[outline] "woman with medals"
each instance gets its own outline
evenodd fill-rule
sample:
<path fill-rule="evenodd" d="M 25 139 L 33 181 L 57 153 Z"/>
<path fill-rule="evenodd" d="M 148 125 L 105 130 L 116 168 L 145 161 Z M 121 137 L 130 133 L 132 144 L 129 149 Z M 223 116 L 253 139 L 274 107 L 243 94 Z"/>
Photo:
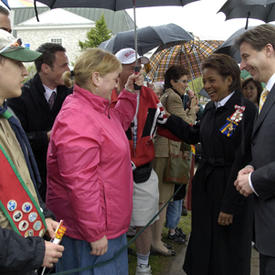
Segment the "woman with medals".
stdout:
<path fill-rule="evenodd" d="M 202 158 L 192 182 L 192 230 L 187 250 L 183 268 L 188 275 L 250 275 L 250 262 L 252 227 L 252 213 L 251 198 L 245 198 L 238 194 L 234 186 L 234 181 L 240 168 L 245 166 L 250 161 L 250 140 L 256 108 L 254 104 L 247 100 L 241 95 L 240 70 L 237 64 L 231 57 L 220 54 L 214 54 L 203 61 L 202 68 L 204 87 L 211 99 L 205 108 L 202 118 L 198 124 L 191 126 L 175 115 L 170 116 L 164 126 L 185 142 L 191 144 L 202 143 Z"/>

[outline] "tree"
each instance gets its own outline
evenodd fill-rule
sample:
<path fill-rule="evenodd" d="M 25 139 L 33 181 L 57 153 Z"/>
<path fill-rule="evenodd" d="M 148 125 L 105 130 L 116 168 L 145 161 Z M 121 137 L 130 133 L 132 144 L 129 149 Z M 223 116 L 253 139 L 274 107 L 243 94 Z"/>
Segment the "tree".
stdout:
<path fill-rule="evenodd" d="M 107 27 L 105 19 L 103 13 L 100 19 L 96 21 L 96 25 L 88 32 L 87 33 L 87 39 L 89 39 L 84 41 L 84 42 L 79 41 L 79 45 L 81 49 L 84 49 L 94 47 L 98 47 L 103 41 L 107 40 L 111 37 L 112 33 L 111 32 Z"/>

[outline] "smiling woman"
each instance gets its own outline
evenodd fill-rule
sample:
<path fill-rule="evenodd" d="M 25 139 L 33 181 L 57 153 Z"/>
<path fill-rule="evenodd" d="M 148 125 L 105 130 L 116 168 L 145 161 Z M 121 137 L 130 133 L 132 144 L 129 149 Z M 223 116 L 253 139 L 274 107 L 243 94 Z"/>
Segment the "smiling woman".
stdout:
<path fill-rule="evenodd" d="M 192 182 L 192 230 L 184 265 L 184 269 L 188 275 L 206 275 L 210 274 L 237 275 L 249 274 L 252 230 L 252 217 L 251 198 L 244 198 L 237 192 L 234 186 L 234 181 L 240 168 L 244 167 L 250 160 L 250 140 L 256 108 L 253 103 L 243 98 L 240 91 L 240 70 L 236 62 L 230 56 L 219 54 L 214 54 L 205 60 L 202 66 L 204 87 L 212 99 L 206 106 L 200 123 L 192 127 L 180 118 L 173 115 L 169 117 L 165 126 L 179 138 L 190 144 L 202 143 L 202 157 Z M 196 264 L 200 258 L 200 265 Z"/>

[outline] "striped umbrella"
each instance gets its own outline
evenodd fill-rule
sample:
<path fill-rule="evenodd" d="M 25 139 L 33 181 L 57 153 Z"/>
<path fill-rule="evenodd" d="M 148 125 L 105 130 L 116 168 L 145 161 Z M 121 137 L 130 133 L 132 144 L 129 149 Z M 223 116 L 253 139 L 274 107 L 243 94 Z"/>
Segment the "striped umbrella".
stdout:
<path fill-rule="evenodd" d="M 168 68 L 172 65 L 183 65 L 190 70 L 190 80 L 201 76 L 201 68 L 200 70 L 201 63 L 205 58 L 212 54 L 217 47 L 223 43 L 223 41 L 213 40 L 192 40 L 181 45 L 177 45 L 160 51 L 153 55 L 150 59 L 150 63 L 148 67 L 147 74 L 148 78 L 155 82 L 164 80 L 164 75 Z"/>

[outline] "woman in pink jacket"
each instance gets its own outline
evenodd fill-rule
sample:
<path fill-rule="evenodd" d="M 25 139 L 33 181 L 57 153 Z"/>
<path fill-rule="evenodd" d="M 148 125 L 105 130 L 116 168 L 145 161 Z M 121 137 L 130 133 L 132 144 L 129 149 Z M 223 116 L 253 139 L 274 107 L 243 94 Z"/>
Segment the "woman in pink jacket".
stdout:
<path fill-rule="evenodd" d="M 47 205 L 54 213 L 58 219 L 63 219 L 67 230 L 63 240 L 65 251 L 62 259 L 57 266 L 57 271 L 62 271 L 80 267 L 85 267 L 111 259 L 127 242 L 125 235 L 130 222 L 132 207 L 132 174 L 129 144 L 125 132 L 134 116 L 136 108 L 136 95 L 134 91 L 133 82 L 141 84 L 142 78 L 139 74 L 130 76 L 124 90 L 120 94 L 118 103 L 115 108 L 110 108 L 111 90 L 117 86 L 121 65 L 114 55 L 99 49 L 89 49 L 80 56 L 75 65 L 74 72 L 74 92 L 66 99 L 53 127 L 48 151 L 47 164 L 48 176 Z M 113 274 L 118 275 L 128 275 L 128 269 L 127 248 L 119 256 L 105 265 L 88 270 L 70 274 L 93 275 Z M 71 75 L 68 71 L 64 77 L 65 83 L 70 80 Z"/>

